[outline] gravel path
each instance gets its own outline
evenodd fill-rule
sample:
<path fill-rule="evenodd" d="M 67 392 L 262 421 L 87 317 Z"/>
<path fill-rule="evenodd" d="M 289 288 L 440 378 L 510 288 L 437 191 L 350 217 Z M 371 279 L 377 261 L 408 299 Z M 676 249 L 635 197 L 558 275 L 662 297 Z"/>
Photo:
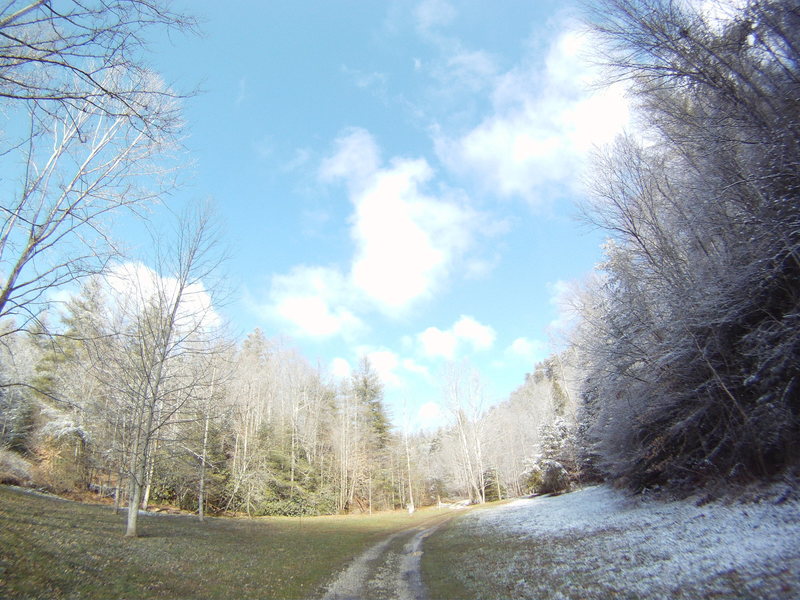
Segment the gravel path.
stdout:
<path fill-rule="evenodd" d="M 365 598 L 376 599 L 425 600 L 427 596 L 420 569 L 423 542 L 439 525 L 431 527 L 419 527 L 403 531 L 393 535 L 372 547 L 356 559 L 328 588 L 322 600 L 360 600 Z"/>

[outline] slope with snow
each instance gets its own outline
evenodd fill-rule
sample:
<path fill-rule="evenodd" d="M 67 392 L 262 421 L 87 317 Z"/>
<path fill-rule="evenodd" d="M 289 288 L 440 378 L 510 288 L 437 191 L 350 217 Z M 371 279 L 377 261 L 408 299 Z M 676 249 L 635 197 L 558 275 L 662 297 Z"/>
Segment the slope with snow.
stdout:
<path fill-rule="evenodd" d="M 791 488 L 777 489 L 745 501 L 709 502 L 696 499 L 668 502 L 629 497 L 611 487 L 599 486 L 560 496 L 518 500 L 493 510 L 475 511 L 465 516 L 445 534 L 455 540 L 470 540 L 471 551 L 460 556 L 463 586 L 480 597 L 549 598 L 800 598 L 800 504 L 792 498 Z"/>

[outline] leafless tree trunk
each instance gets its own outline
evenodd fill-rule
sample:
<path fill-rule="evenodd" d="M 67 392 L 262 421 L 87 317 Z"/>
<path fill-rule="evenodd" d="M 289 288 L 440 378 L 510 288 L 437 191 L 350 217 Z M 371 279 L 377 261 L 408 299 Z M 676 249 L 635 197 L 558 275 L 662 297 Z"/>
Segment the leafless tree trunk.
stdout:
<path fill-rule="evenodd" d="M 197 213 L 183 218 L 176 233 L 174 256 L 159 254 L 160 273 L 138 269 L 125 280 L 128 301 L 122 316 L 128 328 L 118 333 L 123 340 L 115 364 L 118 378 L 136 417 L 133 423 L 135 439 L 131 454 L 130 471 L 131 489 L 126 536 L 135 537 L 137 533 L 137 514 L 142 498 L 146 475 L 159 434 L 174 420 L 189 401 L 206 392 L 207 375 L 185 363 L 191 358 L 197 361 L 212 355 L 218 326 L 217 317 L 213 310 L 213 272 L 220 260 L 215 254 L 215 239 L 208 213 Z"/>
<path fill-rule="evenodd" d="M 483 407 L 483 392 L 477 372 L 465 365 L 450 365 L 445 377 L 446 385 L 445 393 L 448 407 L 453 418 L 455 430 L 459 440 L 462 466 L 470 498 L 481 503 L 485 502 L 484 469 L 480 423 Z"/>
<path fill-rule="evenodd" d="M 406 459 L 408 488 L 409 500 L 409 512 L 414 513 L 415 507 L 413 492 L 413 487 L 411 471 L 411 463 L 408 436 L 408 432 L 404 431 L 404 443 Z"/>
<path fill-rule="evenodd" d="M 206 496 L 205 493 L 209 430 L 211 418 L 211 404 L 213 400 L 215 392 L 217 380 L 217 368 L 215 364 L 212 368 L 209 388 L 208 393 L 202 402 L 203 406 L 203 431 L 200 462 L 200 468 L 198 490 L 198 516 L 200 521 L 204 521 Z"/>

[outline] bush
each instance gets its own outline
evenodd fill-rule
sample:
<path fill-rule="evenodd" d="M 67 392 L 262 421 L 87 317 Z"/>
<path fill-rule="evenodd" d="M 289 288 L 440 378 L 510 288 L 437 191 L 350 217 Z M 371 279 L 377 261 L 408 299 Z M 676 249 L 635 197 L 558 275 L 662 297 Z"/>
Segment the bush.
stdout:
<path fill-rule="evenodd" d="M 5 449 L 0 449 L 0 484 L 27 486 L 32 485 L 32 464 L 15 452 Z"/>
<path fill-rule="evenodd" d="M 87 447 L 84 431 L 74 426 L 71 422 L 60 422 L 55 420 L 50 422 L 38 432 L 35 453 L 37 459 L 36 472 L 36 481 L 54 493 L 88 489 L 89 481 L 89 469 Z"/>
<path fill-rule="evenodd" d="M 297 488 L 294 495 L 286 497 L 270 497 L 257 506 L 256 514 L 260 516 L 316 516 L 336 513 L 336 499 L 331 495 L 304 492 L 301 488 Z"/>
<path fill-rule="evenodd" d="M 523 475 L 524 479 L 524 490 L 528 493 L 534 493 L 547 494 L 551 493 L 558 494 L 566 492 L 570 490 L 570 478 L 569 474 L 563 465 L 557 461 L 548 459 L 544 459 L 530 464 Z"/>
<path fill-rule="evenodd" d="M 543 473 L 541 468 L 538 463 L 532 463 L 526 470 L 523 475 L 523 488 L 526 493 L 538 493 L 541 487 L 543 478 Z"/>
<path fill-rule="evenodd" d="M 507 489 L 503 484 L 496 469 L 489 469 L 484 472 L 484 485 L 483 490 L 485 500 L 488 502 L 500 500 L 507 496 Z"/>
<path fill-rule="evenodd" d="M 540 463 L 542 476 L 541 483 L 538 491 L 543 494 L 552 493 L 557 494 L 569 491 L 570 485 L 569 475 L 561 463 L 553 460 L 544 460 Z"/>

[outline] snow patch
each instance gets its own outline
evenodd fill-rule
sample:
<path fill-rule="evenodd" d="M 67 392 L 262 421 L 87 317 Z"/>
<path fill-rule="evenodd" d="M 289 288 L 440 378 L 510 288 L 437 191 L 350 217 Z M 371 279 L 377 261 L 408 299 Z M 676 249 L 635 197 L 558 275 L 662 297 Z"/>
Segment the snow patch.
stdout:
<path fill-rule="evenodd" d="M 713 593 L 736 586 L 744 596 L 789 597 L 800 592 L 800 504 L 792 501 L 710 503 L 699 506 L 690 500 L 668 502 L 634 499 L 604 485 L 560 496 L 517 500 L 493 510 L 477 511 L 464 516 L 461 525 L 474 535 L 514 539 L 515 547 L 524 549 L 513 554 L 500 576 L 513 586 L 516 597 L 543 597 L 542 575 L 587 585 L 593 590 L 613 591 L 624 596 L 649 597 L 678 596 Z M 562 597 L 556 592 L 550 587 L 545 597 Z M 567 592 L 567 598 L 576 592 L 574 588 Z"/>

